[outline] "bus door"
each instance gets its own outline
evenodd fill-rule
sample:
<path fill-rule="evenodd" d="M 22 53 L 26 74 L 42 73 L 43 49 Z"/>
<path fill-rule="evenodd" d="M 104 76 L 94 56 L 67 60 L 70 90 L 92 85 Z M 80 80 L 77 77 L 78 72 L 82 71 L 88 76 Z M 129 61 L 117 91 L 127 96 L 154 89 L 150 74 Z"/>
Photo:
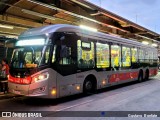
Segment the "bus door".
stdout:
<path fill-rule="evenodd" d="M 55 55 L 56 59 L 56 68 L 55 68 L 57 72 L 57 86 L 59 90 L 59 93 L 60 97 L 65 96 L 70 94 L 74 94 L 74 90 L 76 82 L 76 65 L 77 67 L 76 59 L 77 51 L 76 42 L 76 38 L 75 34 L 70 34 L 64 33 L 60 38 L 55 41 L 56 47 L 56 51 Z"/>

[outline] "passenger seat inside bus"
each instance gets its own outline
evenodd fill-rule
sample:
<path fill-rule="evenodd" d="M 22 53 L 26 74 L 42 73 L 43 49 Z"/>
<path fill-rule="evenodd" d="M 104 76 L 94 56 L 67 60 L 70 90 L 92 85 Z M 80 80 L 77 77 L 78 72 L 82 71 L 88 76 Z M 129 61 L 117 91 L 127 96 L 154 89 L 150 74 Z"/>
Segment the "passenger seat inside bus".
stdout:
<path fill-rule="evenodd" d="M 94 61 L 91 59 L 88 61 L 81 59 L 80 58 L 78 65 L 78 67 L 83 68 L 93 68 L 94 66 Z"/>

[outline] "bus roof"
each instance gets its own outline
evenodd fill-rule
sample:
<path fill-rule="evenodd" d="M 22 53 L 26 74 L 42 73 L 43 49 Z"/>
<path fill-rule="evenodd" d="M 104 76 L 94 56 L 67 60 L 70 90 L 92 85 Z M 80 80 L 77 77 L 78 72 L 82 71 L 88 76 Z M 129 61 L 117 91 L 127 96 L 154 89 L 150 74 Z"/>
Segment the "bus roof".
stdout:
<path fill-rule="evenodd" d="M 155 48 L 153 47 L 148 45 L 144 45 L 140 42 L 135 41 L 119 37 L 114 36 L 107 34 L 99 32 L 94 32 L 86 30 L 83 29 L 78 26 L 71 25 L 65 24 L 54 24 L 56 25 L 51 25 L 35 28 L 30 29 L 22 33 L 19 37 L 23 37 L 36 36 L 40 35 L 49 34 L 55 32 L 74 32 L 78 34 L 82 34 L 90 38 L 97 39 L 103 39 L 105 41 L 110 40 L 108 41 L 119 43 L 123 42 L 125 44 L 133 45 L 133 46 L 149 48 Z M 106 39 L 107 37 L 107 40 Z"/>

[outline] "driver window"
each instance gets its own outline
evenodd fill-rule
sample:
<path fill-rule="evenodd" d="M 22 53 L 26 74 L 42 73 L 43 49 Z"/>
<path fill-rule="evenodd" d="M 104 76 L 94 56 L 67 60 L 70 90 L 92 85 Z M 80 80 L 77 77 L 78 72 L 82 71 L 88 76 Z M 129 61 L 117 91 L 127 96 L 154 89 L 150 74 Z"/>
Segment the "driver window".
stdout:
<path fill-rule="evenodd" d="M 47 46 L 44 52 L 44 57 L 42 58 L 42 62 L 40 63 L 44 64 L 48 64 L 49 60 L 49 57 L 50 53 L 49 55 L 50 51 L 50 46 Z"/>
<path fill-rule="evenodd" d="M 56 46 L 55 44 L 53 51 L 52 59 L 52 63 L 54 63 L 56 61 L 55 56 Z"/>
<path fill-rule="evenodd" d="M 35 54 L 35 63 L 38 64 L 39 63 L 41 58 L 41 53 L 42 55 L 41 51 L 36 51 Z"/>
<path fill-rule="evenodd" d="M 45 53 L 45 63 L 46 65 L 49 61 L 49 59 L 50 47 L 47 46 Z"/>
<path fill-rule="evenodd" d="M 25 61 L 27 64 L 31 64 L 32 62 L 32 52 L 27 52 L 25 56 Z"/>

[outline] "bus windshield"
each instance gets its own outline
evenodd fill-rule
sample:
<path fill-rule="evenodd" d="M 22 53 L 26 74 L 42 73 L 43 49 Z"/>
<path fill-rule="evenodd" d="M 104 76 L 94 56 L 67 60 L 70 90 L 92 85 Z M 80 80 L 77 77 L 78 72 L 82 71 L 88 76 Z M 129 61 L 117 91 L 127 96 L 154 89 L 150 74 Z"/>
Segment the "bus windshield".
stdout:
<path fill-rule="evenodd" d="M 26 46 L 28 47 L 23 47 L 17 48 L 14 50 L 11 63 L 11 67 L 14 68 L 33 68 L 43 65 L 48 64 L 50 50 L 50 46 Z"/>

